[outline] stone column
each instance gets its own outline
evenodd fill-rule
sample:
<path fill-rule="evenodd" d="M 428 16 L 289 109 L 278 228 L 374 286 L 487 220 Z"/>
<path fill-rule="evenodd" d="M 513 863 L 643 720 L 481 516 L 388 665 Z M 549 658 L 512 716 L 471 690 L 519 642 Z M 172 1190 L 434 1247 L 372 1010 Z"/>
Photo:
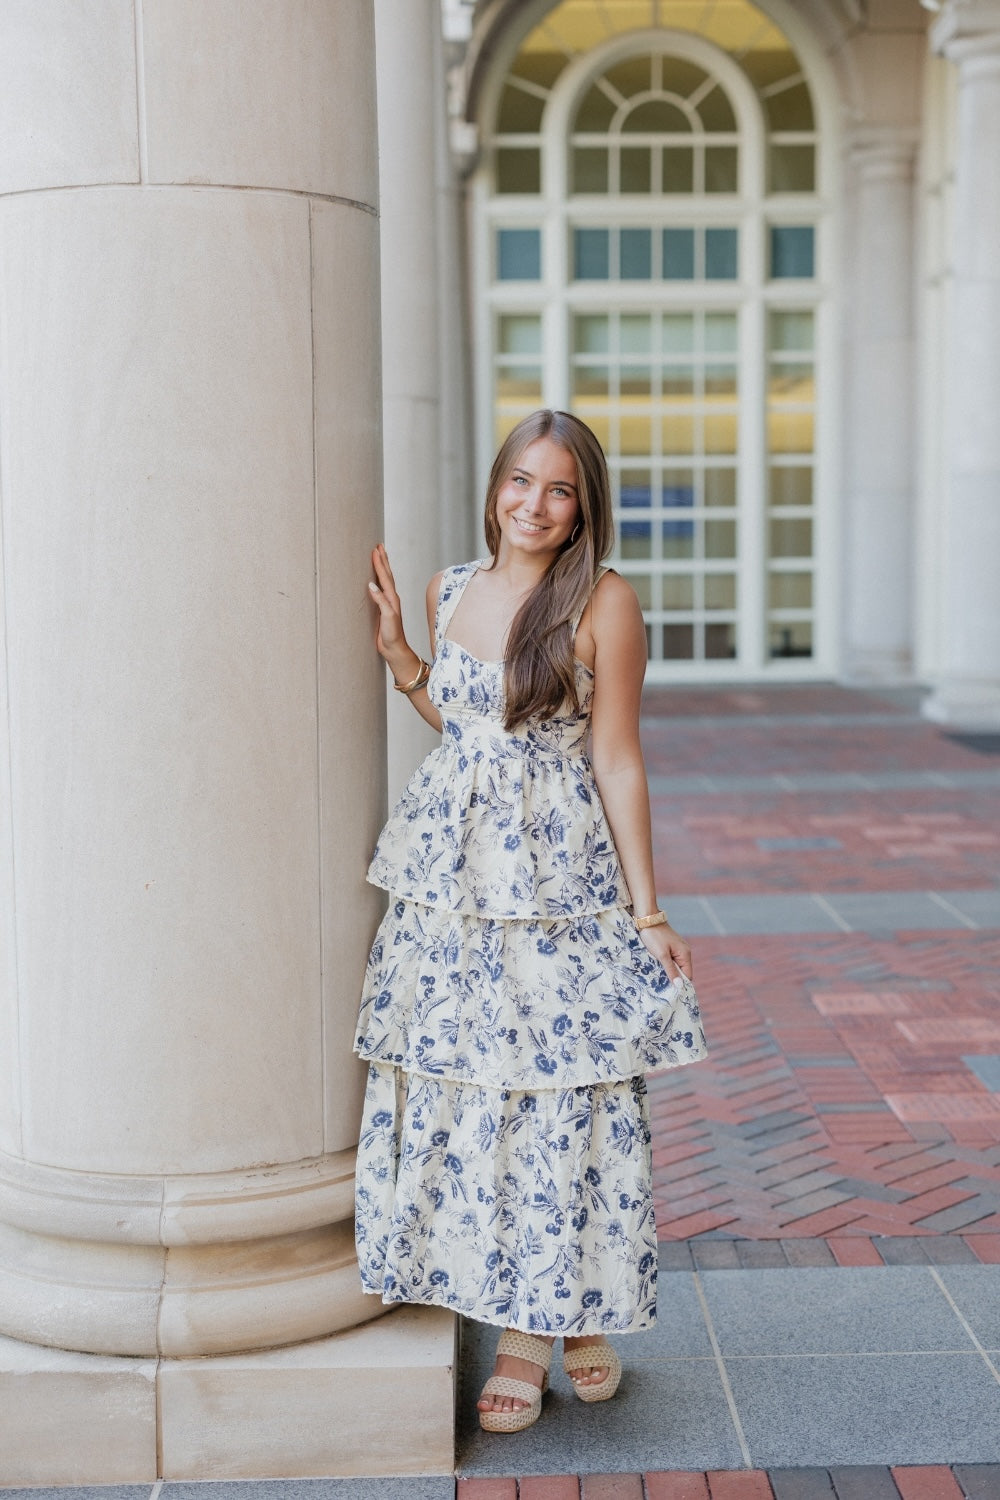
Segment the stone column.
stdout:
<path fill-rule="evenodd" d="M 436 114 L 443 105 L 437 94 L 440 12 L 438 0 L 375 0 L 380 162 L 385 541 L 403 604 L 408 639 L 419 654 L 429 653 L 424 591 L 431 576 L 443 566 L 463 559 L 441 554 L 445 475 L 439 428 L 441 409 L 438 279 L 440 255 L 438 238 L 436 164 Z M 388 683 L 388 763 L 390 803 L 396 798 L 414 768 L 440 738 Z"/>
<path fill-rule="evenodd" d="M 362 876 L 384 809 L 384 687 L 365 596 L 368 545 L 380 527 L 381 462 L 374 38 L 371 0 L 213 0 L 11 0 L 0 17 L 0 503 L 4 579 L 0 737 L 0 1483 L 107 1482 L 182 1475 L 367 1472 L 382 1398 L 364 1333 L 328 1338 L 384 1311 L 360 1291 L 350 1219 L 361 1078 L 349 1050 L 366 950 L 381 904 Z M 436 1407 L 418 1425 L 384 1461 L 397 1473 L 443 1445 Z"/>
<path fill-rule="evenodd" d="M 934 692 L 925 705 L 926 714 L 937 721 L 973 727 L 1000 727 L 1000 330 L 1000 171 L 1000 4 L 995 0 L 969 0 L 948 5 L 935 25 L 932 42 L 958 65 L 958 108 L 952 279 L 946 400 L 947 487 L 941 498 L 945 519 L 941 565 L 942 631 Z"/>
<path fill-rule="evenodd" d="M 912 667 L 912 589 L 914 516 L 914 404 L 916 395 L 912 255 L 914 211 L 913 192 L 915 141 L 907 136 L 872 131 L 855 138 L 850 158 L 854 179 L 852 250 L 854 307 L 847 365 L 847 419 L 845 593 L 845 671 L 852 680 L 882 682 L 908 677 Z"/>

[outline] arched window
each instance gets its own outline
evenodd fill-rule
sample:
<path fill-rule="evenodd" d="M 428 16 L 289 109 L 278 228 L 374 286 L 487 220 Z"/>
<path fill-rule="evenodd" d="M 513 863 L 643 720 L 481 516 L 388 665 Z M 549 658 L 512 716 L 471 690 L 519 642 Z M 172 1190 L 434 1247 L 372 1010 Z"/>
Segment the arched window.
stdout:
<path fill-rule="evenodd" d="M 829 671 L 830 583 L 819 562 L 823 456 L 814 419 L 827 339 L 822 271 L 825 216 L 813 98 L 800 62 L 782 31 L 748 0 L 724 0 L 701 9 L 668 0 L 582 6 L 563 0 L 525 38 L 489 105 L 495 126 L 476 186 L 481 436 L 484 457 L 522 415 L 542 404 L 572 409 L 593 426 L 609 453 L 620 534 L 616 564 L 637 589 L 647 622 L 652 679 Z"/>

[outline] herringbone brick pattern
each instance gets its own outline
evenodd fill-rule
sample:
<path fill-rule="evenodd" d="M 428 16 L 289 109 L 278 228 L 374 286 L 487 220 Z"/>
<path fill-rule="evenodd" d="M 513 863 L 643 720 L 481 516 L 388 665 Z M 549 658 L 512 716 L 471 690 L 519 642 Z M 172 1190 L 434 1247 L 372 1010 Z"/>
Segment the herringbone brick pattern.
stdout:
<path fill-rule="evenodd" d="M 654 1136 L 654 1192 L 661 1238 L 676 1239 L 707 1235 L 785 1240 L 839 1236 L 991 1236 L 1000 1231 L 1000 1094 L 992 1093 L 962 1059 L 971 1054 L 1000 1053 L 1000 933 L 961 932 L 942 934 L 901 934 L 888 941 L 860 935 L 699 939 L 697 982 L 706 999 L 712 1053 L 707 1062 L 649 1079 Z"/>

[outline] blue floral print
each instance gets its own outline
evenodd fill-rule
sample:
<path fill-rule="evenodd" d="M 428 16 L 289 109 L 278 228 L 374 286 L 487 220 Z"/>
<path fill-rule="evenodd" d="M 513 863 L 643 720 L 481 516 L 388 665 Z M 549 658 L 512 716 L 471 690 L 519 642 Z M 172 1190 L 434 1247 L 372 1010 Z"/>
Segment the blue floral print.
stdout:
<path fill-rule="evenodd" d="M 684 979 L 673 983 L 640 941 L 627 908 L 628 894 L 587 754 L 593 678 L 578 661 L 579 710 L 504 730 L 502 663 L 480 661 L 446 635 L 463 588 L 482 562 L 446 570 L 439 593 L 429 694 L 442 716 L 442 740 L 410 780 L 378 842 L 368 878 L 392 894 L 367 965 L 356 1047 L 370 1065 L 357 1168 L 357 1242 L 363 1285 L 386 1301 L 435 1303 L 504 1326 L 575 1334 L 648 1328 L 655 1320 L 656 1244 L 650 1185 L 649 1133 L 643 1072 L 698 1060 L 707 1050 L 694 988 Z"/>

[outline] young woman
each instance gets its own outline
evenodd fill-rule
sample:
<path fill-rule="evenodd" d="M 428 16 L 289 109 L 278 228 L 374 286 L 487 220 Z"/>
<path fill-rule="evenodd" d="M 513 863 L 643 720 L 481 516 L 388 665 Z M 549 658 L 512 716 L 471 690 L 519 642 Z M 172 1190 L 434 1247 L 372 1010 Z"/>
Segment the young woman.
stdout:
<path fill-rule="evenodd" d="M 647 783 L 637 730 L 647 642 L 636 594 L 623 578 L 600 565 L 613 543 L 607 463 L 593 432 L 569 413 L 541 411 L 522 421 L 501 446 L 487 490 L 485 528 L 491 559 L 445 569 L 426 590 L 432 666 L 409 646 L 385 548 L 373 552 L 378 650 L 415 708 L 443 737 L 412 777 L 379 840 L 368 878 L 390 892 L 390 904 L 369 958 L 356 1046 L 370 1067 L 357 1170 L 357 1242 L 363 1285 L 387 1302 L 435 1303 L 503 1328 L 495 1370 L 479 1402 L 480 1425 L 495 1432 L 521 1430 L 538 1418 L 555 1335 L 564 1337 L 564 1367 L 585 1402 L 613 1396 L 622 1370 L 603 1334 L 648 1329 L 655 1322 L 656 1245 L 644 1072 L 699 1059 L 705 1051 L 688 947 L 656 905 Z"/>

